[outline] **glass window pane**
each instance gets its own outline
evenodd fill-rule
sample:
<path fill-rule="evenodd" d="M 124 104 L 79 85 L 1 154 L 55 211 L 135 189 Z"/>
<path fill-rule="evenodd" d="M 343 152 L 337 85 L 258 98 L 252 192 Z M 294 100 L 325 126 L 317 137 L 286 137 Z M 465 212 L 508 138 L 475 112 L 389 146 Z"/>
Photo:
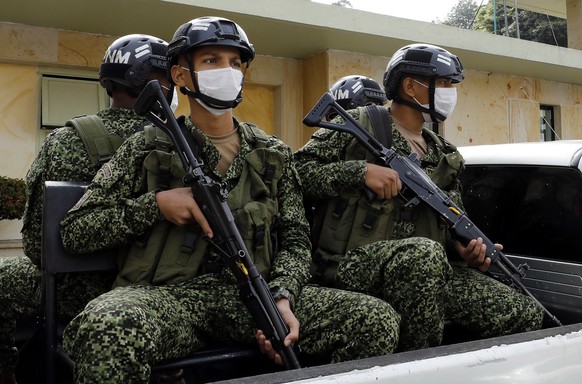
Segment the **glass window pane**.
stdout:
<path fill-rule="evenodd" d="M 468 166 L 462 177 L 463 190 L 463 200 L 468 216 L 493 242 L 501 243 L 504 247 L 504 252 L 509 254 L 528 255 L 556 259 L 578 261 L 582 252 L 582 243 L 579 239 L 582 234 L 582 176 L 578 170 L 573 168 L 486 166 Z"/>

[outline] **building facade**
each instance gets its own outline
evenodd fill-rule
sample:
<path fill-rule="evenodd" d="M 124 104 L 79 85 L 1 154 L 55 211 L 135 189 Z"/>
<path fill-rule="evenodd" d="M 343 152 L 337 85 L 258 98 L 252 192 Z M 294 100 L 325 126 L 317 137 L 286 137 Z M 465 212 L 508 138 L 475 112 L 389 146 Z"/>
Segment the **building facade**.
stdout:
<path fill-rule="evenodd" d="M 464 65 L 466 78 L 458 87 L 458 103 L 454 113 L 440 128 L 442 134 L 456 145 L 469 145 L 554 139 L 582 139 L 582 54 L 581 23 L 570 23 L 580 19 L 581 0 L 522 2 L 548 5 L 550 9 L 567 10 L 570 48 L 563 48 L 428 23 L 390 17 L 302 0 L 242 0 L 235 2 L 224 0 L 136 0 L 91 2 L 87 0 L 42 1 L 38 0 L 2 0 L 0 8 L 0 175 L 15 178 L 24 177 L 44 138 L 51 128 L 64 123 L 66 118 L 51 115 L 60 108 L 98 109 L 75 93 L 77 82 L 92 84 L 94 93 L 99 63 L 107 46 L 119 36 L 130 33 L 152 34 L 169 41 L 175 29 L 182 23 L 202 15 L 215 15 L 229 18 L 242 25 L 259 54 L 247 71 L 243 103 L 234 111 L 238 119 L 256 123 L 268 132 L 276 135 L 296 149 L 308 140 L 314 129 L 302 125 L 302 119 L 321 95 L 340 77 L 351 74 L 367 75 L 380 82 L 391 54 L 401 46 L 415 42 L 431 43 L 448 49 L 459 56 Z M 21 253 L 20 220 L 0 221 L 0 255 Z M 188 111 L 183 95 L 177 114 Z M 102 103 L 101 95 L 93 98 Z M 51 87 L 58 80 L 59 87 Z"/>

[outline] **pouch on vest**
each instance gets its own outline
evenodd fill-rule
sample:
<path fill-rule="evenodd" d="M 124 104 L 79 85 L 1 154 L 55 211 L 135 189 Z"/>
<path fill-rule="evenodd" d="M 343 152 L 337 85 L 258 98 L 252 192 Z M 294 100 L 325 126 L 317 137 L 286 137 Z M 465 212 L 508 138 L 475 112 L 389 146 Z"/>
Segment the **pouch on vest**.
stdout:
<path fill-rule="evenodd" d="M 437 186 L 443 190 L 447 190 L 453 187 L 464 164 L 464 160 L 455 146 L 433 132 L 429 130 L 425 129 L 424 130 L 433 140 L 436 144 L 438 149 L 443 152 L 443 155 L 435 168 L 431 172 L 430 177 Z"/>
<path fill-rule="evenodd" d="M 177 227 L 166 221 L 154 225 L 143 241 L 135 241 L 120 262 L 120 271 L 115 285 L 125 285 L 138 282 L 144 284 L 174 283 L 195 276 L 202 260 L 189 264 L 194 247 L 187 248 L 184 244 L 184 239 L 191 238 L 198 228 L 188 227 Z M 182 179 L 185 173 L 181 162 L 175 153 L 158 150 L 152 150 L 143 162 L 142 177 L 146 180 L 148 191 L 156 190 L 159 182 L 159 173 L 171 175 L 169 188 L 183 187 Z M 146 127 L 146 131 L 154 127 Z M 205 241 L 202 247 L 206 246 Z"/>
<path fill-rule="evenodd" d="M 278 182 L 282 174 L 284 155 L 274 150 L 266 148 L 268 140 L 257 140 L 255 144 L 260 146 L 249 153 L 246 157 L 238 184 L 229 193 L 228 204 L 245 243 L 259 271 L 264 274 L 270 269 L 271 257 L 275 251 L 275 243 L 271 235 L 278 213 L 277 190 Z M 142 283 L 159 285 L 176 283 L 189 279 L 202 273 L 212 272 L 212 268 L 207 268 L 211 245 L 200 235 L 197 226 L 188 227 L 179 227 L 164 221 L 154 226 L 144 245 L 134 244 L 126 258 L 120 273 L 118 284 Z M 160 140 L 159 129 L 152 127 L 145 127 L 146 145 L 156 143 L 156 149 L 145 158 L 142 176 L 150 191 L 158 189 L 159 173 L 169 171 L 171 188 L 183 186 L 182 178 L 185 173 L 178 155 L 165 145 L 168 141 Z M 255 135 L 248 126 L 241 124 L 243 139 Z M 252 201 L 254 195 L 258 201 Z"/>
<path fill-rule="evenodd" d="M 275 241 L 276 237 L 273 232 L 275 223 L 279 215 L 277 194 L 279 181 L 282 176 L 284 157 L 280 152 L 267 148 L 258 148 L 247 154 L 239 182 L 232 190 L 229 195 L 228 203 L 243 239 L 259 272 L 266 277 L 267 273 L 271 268 L 271 263 L 274 255 L 277 251 Z"/>
<path fill-rule="evenodd" d="M 109 133 L 102 120 L 98 115 L 82 115 L 74 118 L 66 122 L 65 126 L 74 127 L 78 135 L 82 140 L 92 164 L 97 167 L 110 160 L 114 153 L 124 141 L 122 137 L 115 135 Z"/>

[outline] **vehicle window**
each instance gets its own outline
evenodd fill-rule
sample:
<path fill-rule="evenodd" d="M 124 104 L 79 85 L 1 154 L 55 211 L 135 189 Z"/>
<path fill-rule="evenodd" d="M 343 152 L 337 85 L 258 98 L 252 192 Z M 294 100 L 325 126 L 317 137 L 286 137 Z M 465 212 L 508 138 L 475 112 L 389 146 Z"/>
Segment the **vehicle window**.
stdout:
<path fill-rule="evenodd" d="M 579 261 L 582 254 L 582 243 L 579 239 L 582 235 L 582 176 L 578 170 L 571 168 L 514 166 L 467 166 L 461 178 L 463 189 L 463 201 L 468 216 L 492 241 L 503 244 L 505 253 L 536 256 L 555 259 Z"/>

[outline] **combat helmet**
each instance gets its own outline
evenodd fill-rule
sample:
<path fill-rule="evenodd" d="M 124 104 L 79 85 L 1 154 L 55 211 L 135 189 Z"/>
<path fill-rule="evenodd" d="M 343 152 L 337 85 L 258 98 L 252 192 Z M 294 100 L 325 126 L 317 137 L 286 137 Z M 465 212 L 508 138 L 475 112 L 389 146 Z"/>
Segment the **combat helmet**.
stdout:
<path fill-rule="evenodd" d="M 221 45 L 239 48 L 242 62 L 249 64 L 255 58 L 255 51 L 253 46 L 249 41 L 245 32 L 239 25 L 228 19 L 220 17 L 205 16 L 194 19 L 181 25 L 176 31 L 169 45 L 168 52 L 168 57 L 171 65 L 175 65 L 180 54 L 184 53 L 198 47 L 208 45 Z"/>
<path fill-rule="evenodd" d="M 177 64 L 179 56 L 184 54 L 186 58 L 190 72 L 191 79 L 196 89 L 193 91 L 183 87 L 179 88 L 182 93 L 191 97 L 196 98 L 212 108 L 220 109 L 235 108 L 242 100 L 242 89 L 235 100 L 229 101 L 218 100 L 203 94 L 198 91 L 198 85 L 190 54 L 193 49 L 203 46 L 213 45 L 234 47 L 239 49 L 241 61 L 249 66 L 255 55 L 255 50 L 243 29 L 236 23 L 226 18 L 210 16 L 204 16 L 192 20 L 181 25 L 176 31 L 169 45 L 168 51 L 169 69 L 173 66 Z"/>
<path fill-rule="evenodd" d="M 457 56 L 442 48 L 433 45 L 425 44 L 412 44 L 404 47 L 395 52 L 388 64 L 384 74 L 383 83 L 388 100 L 394 100 L 397 96 L 397 91 L 400 80 L 406 75 L 416 75 L 428 78 L 447 78 L 451 79 L 453 83 L 460 83 L 464 78 L 463 71 L 463 67 Z"/>
<path fill-rule="evenodd" d="M 152 36 L 141 34 L 131 34 L 119 38 L 112 43 L 107 50 L 103 58 L 99 71 L 99 79 L 102 86 L 106 89 L 109 97 L 114 89 L 123 89 L 131 95 L 135 97 L 140 93 L 147 80 L 148 76 L 152 70 L 159 70 L 166 73 L 168 67 L 167 62 L 167 56 L 168 43 L 161 39 Z"/>
<path fill-rule="evenodd" d="M 386 103 L 387 99 L 383 90 L 379 84 L 374 80 L 368 77 L 359 75 L 352 75 L 343 77 L 334 83 L 330 89 L 330 92 L 338 104 L 345 109 L 352 109 L 360 106 L 364 106 L 372 104 L 382 105 Z"/>

